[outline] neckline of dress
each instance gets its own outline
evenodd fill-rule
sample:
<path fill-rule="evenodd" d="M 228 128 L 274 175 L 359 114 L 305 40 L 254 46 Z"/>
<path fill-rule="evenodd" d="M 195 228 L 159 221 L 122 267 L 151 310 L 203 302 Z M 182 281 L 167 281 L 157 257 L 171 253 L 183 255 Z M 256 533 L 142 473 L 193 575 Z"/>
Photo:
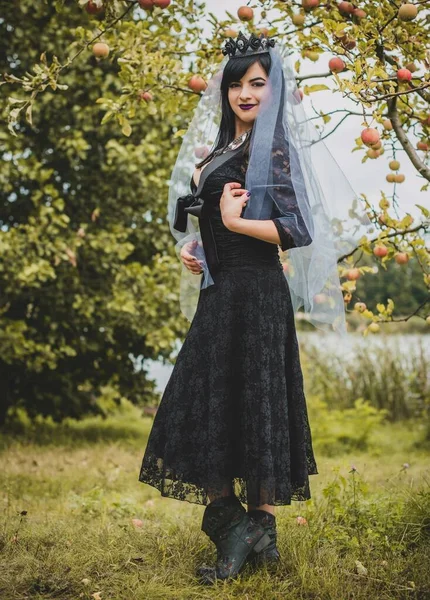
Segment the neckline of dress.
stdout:
<path fill-rule="evenodd" d="M 203 172 L 206 168 L 207 167 L 213 162 L 214 158 L 200 170 L 200 172 L 199 183 Z M 191 177 L 191 181 L 192 183 L 196 188 L 197 189 L 199 184 L 196 184 L 195 180 L 194 179 L 194 172 Z M 245 143 L 246 139 L 244 142 L 235 148 L 227 151 L 228 152 L 234 151 L 241 147 Z M 213 171 L 209 176 L 214 172 L 225 163 L 216 167 Z M 236 153 L 235 155 L 232 156 L 236 156 Z"/>

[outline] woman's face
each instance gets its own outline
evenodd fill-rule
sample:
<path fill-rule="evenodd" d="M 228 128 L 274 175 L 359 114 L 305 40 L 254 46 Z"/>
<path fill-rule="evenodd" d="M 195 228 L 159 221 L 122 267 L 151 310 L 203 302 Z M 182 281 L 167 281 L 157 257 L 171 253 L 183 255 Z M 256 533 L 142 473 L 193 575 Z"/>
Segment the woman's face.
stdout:
<path fill-rule="evenodd" d="M 260 103 L 268 92 L 268 77 L 258 60 L 250 66 L 241 80 L 229 83 L 228 96 L 230 105 L 237 118 L 241 121 L 246 124 L 252 125 L 259 111 Z"/>

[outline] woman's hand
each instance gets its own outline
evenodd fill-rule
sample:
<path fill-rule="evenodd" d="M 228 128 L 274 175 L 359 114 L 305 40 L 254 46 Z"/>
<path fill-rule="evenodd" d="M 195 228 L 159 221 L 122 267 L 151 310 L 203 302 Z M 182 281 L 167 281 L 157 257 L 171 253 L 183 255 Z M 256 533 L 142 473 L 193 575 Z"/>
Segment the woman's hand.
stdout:
<path fill-rule="evenodd" d="M 220 202 L 220 207 L 222 219 L 224 224 L 227 229 L 233 230 L 235 222 L 240 219 L 243 208 L 246 204 L 247 200 L 249 199 L 250 193 L 243 189 L 240 183 L 233 182 L 225 184 Z"/>
<path fill-rule="evenodd" d="M 180 252 L 180 256 L 182 261 L 186 268 L 190 270 L 194 274 L 200 274 L 203 270 L 200 261 L 190 253 L 192 249 L 196 247 L 197 243 L 197 239 L 184 244 Z"/>

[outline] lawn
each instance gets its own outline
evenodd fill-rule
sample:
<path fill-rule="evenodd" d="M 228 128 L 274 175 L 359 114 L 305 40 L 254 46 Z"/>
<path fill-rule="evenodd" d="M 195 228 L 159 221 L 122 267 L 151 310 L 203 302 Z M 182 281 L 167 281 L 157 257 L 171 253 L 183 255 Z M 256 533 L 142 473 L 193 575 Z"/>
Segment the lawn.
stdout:
<path fill-rule="evenodd" d="M 332 599 L 339 600 L 413 598 L 430 598 L 430 474 L 428 453 L 421 441 L 423 433 L 417 422 L 378 425 L 373 431 L 366 451 L 341 453 L 335 457 L 316 454 L 320 474 L 311 477 L 312 497 L 310 501 L 276 509 L 282 565 L 276 575 L 245 570 L 236 581 L 220 583 L 210 588 L 199 585 L 194 575 L 196 565 L 214 560 L 214 548 L 200 529 L 203 506 L 160 497 L 158 491 L 138 481 L 138 470 L 152 418 L 140 416 L 138 409 L 128 407 L 120 413 L 105 420 L 93 418 L 79 422 L 69 421 L 59 426 L 42 420 L 34 426 L 20 425 L 1 438 L 1 495 L 2 507 L 0 573 L 0 599 L 5 600 L 43 598 L 113 600 L 152 599 L 192 600 L 240 598 L 244 600 L 307 599 Z M 298 525 L 297 516 L 306 518 L 306 524 Z"/>

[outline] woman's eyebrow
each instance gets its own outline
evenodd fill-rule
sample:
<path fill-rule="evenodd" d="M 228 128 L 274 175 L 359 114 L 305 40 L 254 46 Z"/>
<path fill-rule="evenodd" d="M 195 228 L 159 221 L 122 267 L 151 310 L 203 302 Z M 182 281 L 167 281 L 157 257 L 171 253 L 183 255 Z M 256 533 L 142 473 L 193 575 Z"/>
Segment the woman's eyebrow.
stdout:
<path fill-rule="evenodd" d="M 259 76 L 254 78 L 253 78 L 249 80 L 249 82 L 253 82 L 260 79 L 264 81 L 266 81 L 263 77 Z M 236 81 L 232 81 L 231 83 L 235 83 L 240 82 L 242 81 L 240 80 Z"/>

